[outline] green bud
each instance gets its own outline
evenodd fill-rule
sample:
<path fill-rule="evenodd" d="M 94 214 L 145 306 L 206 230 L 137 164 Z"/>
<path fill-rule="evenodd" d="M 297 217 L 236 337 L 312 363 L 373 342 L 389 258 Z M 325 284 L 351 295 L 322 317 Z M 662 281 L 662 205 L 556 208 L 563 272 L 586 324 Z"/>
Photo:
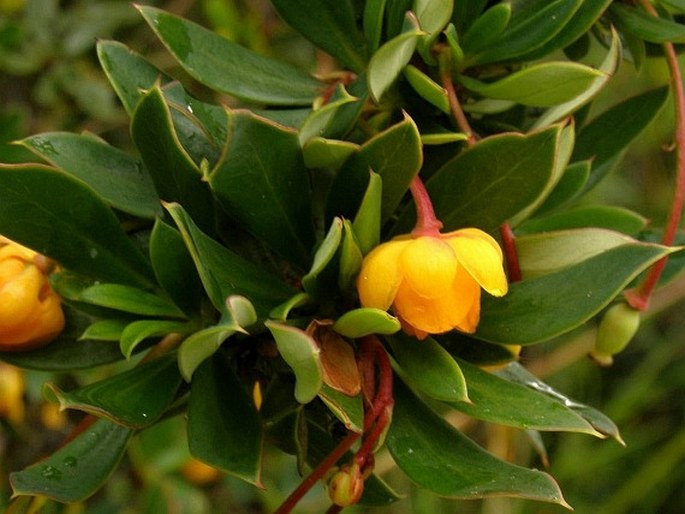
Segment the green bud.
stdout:
<path fill-rule="evenodd" d="M 623 350 L 631 340 L 639 328 L 640 320 L 640 312 L 625 303 L 619 303 L 608 309 L 600 323 L 594 350 L 589 354 L 593 359 L 601 365 L 608 366 L 612 364 L 614 356 Z"/>
<path fill-rule="evenodd" d="M 362 495 L 364 487 L 364 479 L 357 464 L 344 466 L 333 475 L 328 482 L 328 491 L 329 497 L 334 504 L 341 507 L 346 507 L 356 504 L 360 499 Z"/>

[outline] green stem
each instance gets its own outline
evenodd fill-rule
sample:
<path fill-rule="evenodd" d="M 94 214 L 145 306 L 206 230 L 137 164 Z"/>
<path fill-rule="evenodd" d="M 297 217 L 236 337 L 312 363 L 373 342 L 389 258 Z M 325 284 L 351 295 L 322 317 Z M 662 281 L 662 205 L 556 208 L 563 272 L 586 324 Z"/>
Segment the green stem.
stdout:
<path fill-rule="evenodd" d="M 666 228 L 662 240 L 662 245 L 671 246 L 674 242 L 680 221 L 685 200 L 685 91 L 680 67 L 675 49 L 672 43 L 663 43 L 663 48 L 669 69 L 675 101 L 675 119 L 676 123 L 675 136 L 675 143 L 677 174 L 673 200 Z M 652 266 L 643 282 L 636 288 L 625 293 L 626 300 L 634 308 L 641 311 L 647 310 L 651 296 L 658 283 L 667 262 L 668 257 L 663 257 Z M 640 0 L 643 8 L 653 16 L 658 17 L 658 13 L 648 0 Z"/>

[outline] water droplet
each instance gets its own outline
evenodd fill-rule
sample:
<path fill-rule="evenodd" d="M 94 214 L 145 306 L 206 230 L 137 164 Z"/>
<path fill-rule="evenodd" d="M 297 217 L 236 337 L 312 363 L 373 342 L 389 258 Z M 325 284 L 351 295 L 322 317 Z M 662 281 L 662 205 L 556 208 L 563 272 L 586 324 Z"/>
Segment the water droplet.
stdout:
<path fill-rule="evenodd" d="M 78 462 L 76 457 L 70 456 L 65 458 L 64 458 L 63 462 L 65 466 L 71 468 L 76 467 L 76 466 Z"/>
<path fill-rule="evenodd" d="M 56 480 L 60 480 L 62 476 L 62 472 L 58 469 L 51 465 L 47 465 L 42 468 L 41 472 L 41 476 L 47 479 Z"/>

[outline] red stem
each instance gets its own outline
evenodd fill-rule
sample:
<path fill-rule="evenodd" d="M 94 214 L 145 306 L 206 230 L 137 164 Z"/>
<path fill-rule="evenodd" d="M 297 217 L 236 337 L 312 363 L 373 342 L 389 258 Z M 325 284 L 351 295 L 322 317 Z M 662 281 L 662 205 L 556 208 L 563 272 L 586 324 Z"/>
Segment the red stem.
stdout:
<path fill-rule="evenodd" d="M 415 176 L 410 185 L 410 191 L 415 203 L 417 218 L 417 222 L 415 227 L 412 232 L 413 237 L 428 236 L 437 237 L 443 225 L 441 221 L 437 219 L 430 197 L 419 175 Z"/>
<path fill-rule="evenodd" d="M 661 243 L 666 246 L 671 246 L 674 242 L 680 221 L 685 200 L 685 90 L 676 52 L 672 43 L 663 43 L 663 47 L 669 69 L 674 94 L 676 130 L 675 135 L 675 145 L 677 169 L 676 181 L 673 200 L 666 228 Z M 650 298 L 659 281 L 669 257 L 663 257 L 652 266 L 642 284 L 636 288 L 625 293 L 626 300 L 635 309 L 643 311 L 648 308 Z M 653 16 L 658 17 L 658 13 L 648 0 L 640 0 L 643 8 Z"/>
<path fill-rule="evenodd" d="M 516 245 L 515 237 L 509 222 L 506 222 L 500 226 L 500 231 L 505 259 L 507 264 L 507 268 L 510 282 L 516 282 L 521 280 L 522 278 Z"/>
<path fill-rule="evenodd" d="M 476 143 L 476 137 L 468 121 L 459 101 L 452 78 L 451 71 L 449 49 L 445 49 L 439 54 L 440 78 L 442 85 L 446 92 L 451 114 L 458 127 L 467 137 L 466 143 L 470 146 Z"/>

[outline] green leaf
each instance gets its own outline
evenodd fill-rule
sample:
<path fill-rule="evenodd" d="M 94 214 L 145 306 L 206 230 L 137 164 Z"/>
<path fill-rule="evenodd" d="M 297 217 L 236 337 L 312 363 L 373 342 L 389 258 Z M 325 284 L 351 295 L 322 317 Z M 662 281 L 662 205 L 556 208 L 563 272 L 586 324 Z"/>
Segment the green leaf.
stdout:
<path fill-rule="evenodd" d="M 209 327 L 194 333 L 183 341 L 179 349 L 178 356 L 178 366 L 184 379 L 188 382 L 190 382 L 196 369 L 207 359 L 216 353 L 224 341 L 236 332 L 238 327 L 231 325 L 221 325 Z"/>
<path fill-rule="evenodd" d="M 568 166 L 559 181 L 549 195 L 535 212 L 536 216 L 555 209 L 562 206 L 575 198 L 581 193 L 585 186 L 590 175 L 591 165 L 591 161 L 579 161 Z"/>
<path fill-rule="evenodd" d="M 82 337 L 83 332 L 94 322 L 94 318 L 71 307 L 64 303 L 62 307 L 65 314 L 66 324 L 64 331 L 48 345 L 26 352 L 0 352 L 0 360 L 27 369 L 32 369 L 46 371 L 65 372 L 89 368 L 118 361 L 123 359 L 118 344 L 107 341 Z"/>
<path fill-rule="evenodd" d="M 531 128 L 533 130 L 550 125 L 564 118 L 586 104 L 600 92 L 615 72 L 621 59 L 621 45 L 619 37 L 615 30 L 612 29 L 612 36 L 611 45 L 604 60 L 597 69 L 604 74 L 597 77 L 592 85 L 582 94 L 563 104 L 553 107 L 537 119 Z"/>
<path fill-rule="evenodd" d="M 685 12 L 685 1 L 683 0 L 659 0 L 659 3 L 666 5 L 680 13 L 681 13 Z"/>
<path fill-rule="evenodd" d="M 218 354 L 204 362 L 195 372 L 191 386 L 188 414 L 188 441 L 191 453 L 196 458 L 258 487 L 263 487 L 261 481 L 261 468 L 263 437 L 263 427 L 254 404 L 246 392 L 232 368 L 230 362 L 222 354 Z"/>
<path fill-rule="evenodd" d="M 608 304 L 642 271 L 659 259 L 675 250 L 658 245 L 635 243 L 618 246 L 555 273 L 511 284 L 507 295 L 499 300 L 486 295 L 482 300 L 482 315 L 475 337 L 489 342 L 526 345 L 538 343 L 562 334 L 584 323 Z"/>
<path fill-rule="evenodd" d="M 454 0 L 414 0 L 412 10 L 416 15 L 421 30 L 426 33 L 419 42 L 418 46 L 418 50 L 425 62 L 432 63 L 437 62 L 431 51 L 431 46 L 445 26 L 450 22 L 453 10 Z"/>
<path fill-rule="evenodd" d="M 188 210 L 196 221 L 205 231 L 214 230 L 214 201 L 207 184 L 203 182 L 201 172 L 182 145 L 173 123 L 171 112 L 159 87 L 153 87 L 139 102 L 131 120 L 131 131 L 132 137 L 151 176 L 160 198 L 167 202 L 179 202 Z"/>
<path fill-rule="evenodd" d="M 470 402 L 467 384 L 459 364 L 454 359 L 445 349 L 432 338 L 419 341 L 415 338 L 399 334 L 386 339 L 401 370 L 402 374 L 410 384 L 422 393 L 434 399 L 447 402 Z"/>
<path fill-rule="evenodd" d="M 139 344 L 148 338 L 165 336 L 172 333 L 179 333 L 181 334 L 190 332 L 196 327 L 186 322 L 162 320 L 138 320 L 126 325 L 119 339 L 121 352 L 128 360 Z"/>
<path fill-rule="evenodd" d="M 376 0 L 374 1 L 365 2 L 363 16 L 363 30 L 370 51 L 375 52 L 378 48 L 381 41 L 383 25 L 383 17 L 387 0 Z"/>
<path fill-rule="evenodd" d="M 349 396 L 330 387 L 324 383 L 318 394 L 319 397 L 331 411 L 345 426 L 349 430 L 358 433 L 363 432 L 364 412 L 362 395 Z"/>
<path fill-rule="evenodd" d="M 304 166 L 303 158 L 296 133 L 253 115 L 247 111 L 229 112 L 229 135 L 223 157 L 209 176 L 209 182 L 223 208 L 243 227 L 287 258 L 301 267 L 306 268 L 310 261 L 310 252 L 314 242 L 309 178 Z"/>
<path fill-rule="evenodd" d="M 685 25 L 663 18 L 655 16 L 638 8 L 616 3 L 612 3 L 609 9 L 610 14 L 620 29 L 631 32 L 643 40 L 653 43 L 663 43 L 667 42 L 680 43 L 685 42 Z"/>
<path fill-rule="evenodd" d="M 99 341 L 119 341 L 122 333 L 125 328 L 129 323 L 127 320 L 115 319 L 107 319 L 103 320 L 97 321 L 88 326 L 78 339 L 89 339 Z"/>
<path fill-rule="evenodd" d="M 286 325 L 268 320 L 265 324 L 272 334 L 276 342 L 280 354 L 293 371 L 296 379 L 295 390 L 295 397 L 297 401 L 303 404 L 310 402 L 319 392 L 323 383 L 323 375 L 319 355 L 320 351 L 314 340 L 302 330 Z"/>
<path fill-rule="evenodd" d="M 337 332 L 346 337 L 353 338 L 359 338 L 367 335 L 376 334 L 383 334 L 388 335 L 393 334 L 399 331 L 401 327 L 399 320 L 381 309 L 364 307 L 348 311 L 337 319 L 332 328 Z"/>
<path fill-rule="evenodd" d="M 469 55 L 478 53 L 485 50 L 499 39 L 509 23 L 511 18 L 512 11 L 512 7 L 510 3 L 503 3 L 492 6 L 488 9 L 474 21 L 464 35 L 461 42 L 461 46 L 465 54 Z"/>
<path fill-rule="evenodd" d="M 184 314 L 174 305 L 168 301 L 154 294 L 129 286 L 117 284 L 97 284 L 81 290 L 77 297 L 71 299 L 91 304 L 140 315 L 183 318 Z"/>
<path fill-rule="evenodd" d="M 150 287 L 155 281 L 148 262 L 125 234 L 113 212 L 92 189 L 79 180 L 65 173 L 39 165 L 5 166 L 0 166 L 0 232 L 5 236 L 57 261 L 64 267 L 101 280 L 118 282 L 135 286 Z"/>
<path fill-rule="evenodd" d="M 52 383 L 44 386 L 44 395 L 52 402 L 59 402 L 60 409 L 75 409 L 105 418 L 131 428 L 142 428 L 155 422 L 171 404 L 182 381 L 176 365 L 175 356 L 171 355 L 156 359 L 71 392 L 64 392 Z"/>
<path fill-rule="evenodd" d="M 352 225 L 349 220 L 344 220 L 343 225 L 343 237 L 339 254 L 339 264 L 338 285 L 342 291 L 354 289 L 355 280 L 360 270 L 363 259 L 363 255 L 353 230 Z"/>
<path fill-rule="evenodd" d="M 133 430 L 107 420 L 98 420 L 75 438 L 46 458 L 18 472 L 10 473 L 10 481 L 15 495 L 41 495 L 65 503 L 82 501 L 96 492 L 108 478 L 117 466 L 123 455 Z"/>
<path fill-rule="evenodd" d="M 383 95 L 395 81 L 404 68 L 409 62 L 415 50 L 420 37 L 425 34 L 418 27 L 416 18 L 409 12 L 407 15 L 408 23 L 412 28 L 388 41 L 375 52 L 369 63 L 367 74 L 367 80 L 369 91 L 373 100 L 378 103 Z"/>
<path fill-rule="evenodd" d="M 531 0 L 524 2 L 516 2 L 513 6 L 510 22 L 499 38 L 480 52 L 465 56 L 469 65 L 480 65 L 494 62 L 511 60 L 543 46 L 562 30 L 579 8 L 584 0 Z"/>
<path fill-rule="evenodd" d="M 405 114 L 404 120 L 392 126 L 364 143 L 357 154 L 353 155 L 338 172 L 331 189 L 336 193 L 329 196 L 327 208 L 329 220 L 338 215 L 353 220 L 358 211 L 369 186 L 370 170 L 378 174 L 382 180 L 381 222 L 390 218 L 406 193 L 412 180 L 418 172 L 423 162 L 423 155 L 419 131 L 413 120 Z"/>
<path fill-rule="evenodd" d="M 403 71 L 405 77 L 409 83 L 422 98 L 445 113 L 450 113 L 450 108 L 446 90 L 434 81 L 419 69 L 409 63 Z"/>
<path fill-rule="evenodd" d="M 468 385 L 471 402 L 451 403 L 452 407 L 470 416 L 486 421 L 519 428 L 546 431 L 565 431 L 583 433 L 601 437 L 602 435 L 588 422 L 571 408 L 541 392 L 499 377 L 463 360 L 458 360 Z"/>
<path fill-rule="evenodd" d="M 562 132 L 560 125 L 526 135 L 506 133 L 483 139 L 444 164 L 426 183 L 437 216 L 443 222 L 445 232 L 464 227 L 477 227 L 489 232 L 495 230 L 506 220 L 511 218 L 539 199 L 554 177 L 558 149 Z M 415 223 L 414 205 L 409 205 L 402 214 L 394 230 L 393 234 L 409 232 Z"/>
<path fill-rule="evenodd" d="M 290 311 L 299 307 L 306 305 L 311 301 L 311 297 L 307 293 L 301 292 L 302 293 L 297 293 L 281 304 L 277 306 L 269 313 L 269 317 L 275 320 L 284 321 L 288 318 Z"/>
<path fill-rule="evenodd" d="M 101 66 L 128 114 L 132 115 L 138 102 L 145 92 L 150 89 L 157 83 L 164 84 L 174 80 L 157 68 L 143 57 L 136 53 L 120 42 L 103 40 L 97 43 L 97 53 Z"/>
<path fill-rule="evenodd" d="M 364 71 L 368 58 L 368 52 L 364 38 L 361 32 L 357 28 L 354 9 L 351 0 L 339 0 L 335 2 L 322 2 L 318 0 L 273 0 L 272 3 L 279 15 L 293 28 L 317 46 L 335 58 L 346 67 L 357 73 Z"/>
<path fill-rule="evenodd" d="M 603 228 L 629 234 L 636 234 L 646 227 L 648 220 L 632 211 L 620 207 L 595 205 L 597 206 L 578 207 L 574 209 L 529 220 L 517 227 L 517 233 L 524 234 L 579 228 Z"/>
<path fill-rule="evenodd" d="M 621 233 L 605 229 L 591 228 L 583 228 L 570 230 L 546 232 L 516 238 L 516 247 L 522 276 L 526 279 L 555 272 L 567 266 L 575 264 L 608 250 L 627 243 L 635 243 L 636 241 Z"/>
<path fill-rule="evenodd" d="M 129 214 L 146 218 L 154 218 L 162 213 L 160 202 L 149 175 L 140 163 L 126 153 L 111 146 L 103 141 L 92 136 L 53 132 L 33 136 L 21 141 L 21 144 L 56 167 L 84 181 L 113 207 Z"/>
<path fill-rule="evenodd" d="M 149 248 L 150 257 L 156 277 L 163 289 L 180 309 L 189 316 L 198 315 L 205 297 L 203 287 L 198 275 L 191 255 L 179 231 L 164 223 L 161 219 L 157 219 L 150 235 Z"/>
<path fill-rule="evenodd" d="M 382 178 L 376 173 L 369 171 L 369 181 L 359 208 L 353 219 L 352 227 L 361 251 L 365 255 L 372 249 L 379 244 L 381 227 L 382 185 Z"/>
<path fill-rule="evenodd" d="M 332 262 L 338 251 L 342 238 L 343 223 L 342 219 L 335 217 L 325 237 L 316 251 L 312 265 L 308 273 L 302 279 L 302 283 L 305 291 L 311 294 L 315 292 L 320 292 L 324 287 L 323 280 L 326 277 L 322 275 Z"/>
<path fill-rule="evenodd" d="M 592 170 L 589 182 L 585 188 L 588 189 L 598 182 L 608 170 L 604 165 L 613 157 L 620 154 L 656 117 L 664 105 L 668 97 L 669 91 L 668 87 L 661 87 L 629 98 L 608 109 L 592 120 L 579 131 L 573 156 L 573 161 L 586 160 L 592 159 Z"/>
<path fill-rule="evenodd" d="M 489 83 L 484 83 L 466 76 L 460 76 L 459 80 L 467 88 L 489 98 L 508 100 L 529 106 L 549 107 L 569 101 L 580 95 L 589 89 L 597 78 L 606 75 L 593 68 L 572 62 L 547 62 L 533 65 L 513 73 L 498 81 Z"/>
<path fill-rule="evenodd" d="M 395 386 L 395 405 L 392 422 L 386 442 L 397 465 L 418 485 L 445 497 L 469 499 L 499 496 L 506 496 L 547 501 L 568 507 L 557 484 L 548 474 L 514 465 L 498 459 L 464 436 L 411 393 L 400 381 Z"/>
<path fill-rule="evenodd" d="M 150 6 L 138 6 L 139 10 L 152 29 L 188 74 L 206 86 L 245 101 L 273 105 L 287 105 L 294 106 L 311 104 L 322 84 L 303 72 L 287 64 L 255 53 L 232 42 L 194 23 Z"/>
<path fill-rule="evenodd" d="M 270 311 L 280 303 L 291 297 L 294 291 L 287 285 L 261 267 L 239 256 L 205 234 L 199 229 L 181 206 L 177 204 L 171 204 L 166 207 L 178 227 L 190 252 L 203 285 L 215 308 L 221 312 L 226 312 L 225 299 L 232 295 L 243 295 L 252 302 L 260 318 L 266 317 Z"/>
<path fill-rule="evenodd" d="M 346 141 L 335 140 L 318 137 L 312 137 L 307 141 L 303 147 L 303 153 L 304 163 L 307 168 L 315 168 L 336 169 L 340 168 L 349 157 L 359 150 L 359 145 Z"/>
<path fill-rule="evenodd" d="M 302 147 L 312 138 L 317 137 L 331 137 L 332 132 L 329 128 L 341 110 L 343 106 L 356 102 L 358 99 L 352 96 L 346 91 L 342 85 L 338 85 L 336 92 L 326 104 L 317 108 L 312 111 L 303 122 L 298 133 L 298 141 Z"/>

